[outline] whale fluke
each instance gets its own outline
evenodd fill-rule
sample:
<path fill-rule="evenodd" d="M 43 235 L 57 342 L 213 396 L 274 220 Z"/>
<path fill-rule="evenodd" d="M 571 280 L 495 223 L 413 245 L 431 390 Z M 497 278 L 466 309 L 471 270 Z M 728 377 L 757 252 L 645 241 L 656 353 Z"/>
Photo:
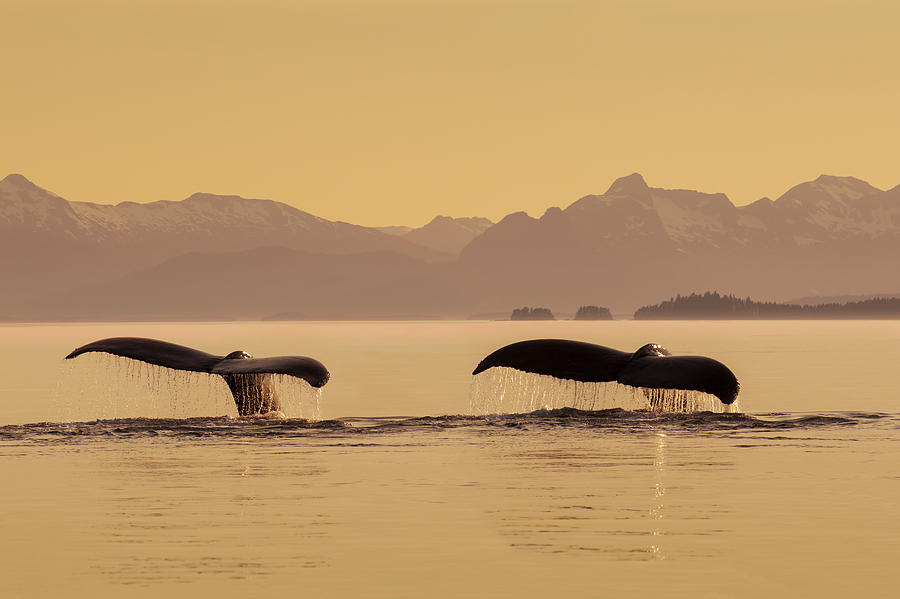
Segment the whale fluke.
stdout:
<path fill-rule="evenodd" d="M 540 339 L 517 342 L 503 347 L 486 356 L 471 373 L 476 375 L 492 367 L 506 367 L 527 372 L 583 382 L 617 382 L 621 384 L 648 389 L 669 389 L 697 391 L 714 395 L 724 404 L 732 404 L 738 397 L 740 386 L 734 374 L 723 364 L 711 358 L 699 356 L 672 356 L 668 350 L 656 344 L 647 344 L 633 353 L 629 353 L 598 345 L 577 341 L 554 339 Z"/>
<path fill-rule="evenodd" d="M 95 341 L 75 349 L 65 359 L 72 359 L 87 352 L 100 352 L 141 361 L 151 364 L 172 369 L 221 375 L 232 392 L 239 414 L 243 416 L 264 413 L 282 409 L 273 384 L 272 375 L 277 374 L 303 379 L 313 387 L 320 388 L 328 382 L 330 374 L 322 363 L 312 358 L 300 356 L 285 356 L 261 358 L 253 358 L 248 352 L 236 351 L 224 356 L 215 355 L 191 348 L 159 340 L 134 337 L 118 337 Z"/>

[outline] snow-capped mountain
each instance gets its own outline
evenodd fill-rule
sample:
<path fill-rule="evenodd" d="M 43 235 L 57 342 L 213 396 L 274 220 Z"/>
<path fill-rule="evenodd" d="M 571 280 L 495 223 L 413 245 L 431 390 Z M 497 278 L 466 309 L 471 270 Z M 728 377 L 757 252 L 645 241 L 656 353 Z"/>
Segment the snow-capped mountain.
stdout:
<path fill-rule="evenodd" d="M 244 198 L 239 196 L 196 193 L 182 201 L 160 201 L 143 204 L 126 201 L 113 205 L 78 202 L 70 202 L 34 184 L 21 175 L 13 174 L 0 181 L 0 229 L 10 233 L 68 238 L 84 244 L 124 243 L 130 245 L 160 244 L 162 253 L 173 255 L 203 249 L 233 250 L 275 245 L 308 251 L 341 254 L 385 250 L 425 257 L 430 255 L 412 243 L 373 229 L 342 222 L 329 221 L 276 201 Z"/>
<path fill-rule="evenodd" d="M 161 201 L 143 204 L 126 201 L 115 205 L 71 202 L 34 184 L 21 175 L 13 174 L 0 181 L 0 273 L 5 283 L 0 312 L 4 303 L 28 300 L 56 290 L 107 279 L 158 264 L 168 259 L 191 252 L 230 252 L 275 246 L 301 251 L 328 254 L 357 254 L 369 252 L 391 252 L 428 261 L 440 256 L 437 252 L 397 237 L 373 229 L 342 222 L 329 221 L 276 201 L 198 193 L 182 201 Z"/>
<path fill-rule="evenodd" d="M 900 205 L 897 188 L 884 192 L 856 178 L 827 176 L 793 187 L 774 202 L 765 198 L 747 206 L 737 207 L 722 193 L 709 194 L 691 190 L 651 188 L 638 173 L 616 180 L 605 194 L 584 196 L 562 211 L 550 209 L 541 219 L 534 219 L 523 213 L 511 214 L 464 250 L 464 255 L 471 257 L 496 239 L 504 246 L 511 238 L 522 237 L 527 243 L 548 236 L 554 228 L 557 232 L 548 239 L 555 244 L 574 244 L 583 252 L 619 252 L 649 243 L 656 251 L 703 252 L 711 250 L 736 250 L 757 244 L 771 244 L 797 246 L 900 234 Z M 562 218 L 566 223 L 551 224 L 553 218 Z M 506 247 L 507 252 L 518 253 L 517 249 Z"/>
<path fill-rule="evenodd" d="M 823 243 L 839 240 L 875 238 L 885 235 L 896 235 L 900 230 L 900 206 L 897 201 L 900 190 L 895 189 L 885 192 L 853 177 L 841 177 L 822 175 L 813 181 L 802 183 L 792 188 L 773 202 L 764 199 L 741 209 L 746 225 L 768 230 L 773 234 L 800 245 Z"/>
<path fill-rule="evenodd" d="M 85 224 L 81 222 L 71 205 L 65 199 L 37 186 L 20 174 L 10 174 L 0 181 L 0 230 L 5 235 L 23 235 L 44 232 L 56 231 L 61 235 L 76 235 L 85 230 Z"/>

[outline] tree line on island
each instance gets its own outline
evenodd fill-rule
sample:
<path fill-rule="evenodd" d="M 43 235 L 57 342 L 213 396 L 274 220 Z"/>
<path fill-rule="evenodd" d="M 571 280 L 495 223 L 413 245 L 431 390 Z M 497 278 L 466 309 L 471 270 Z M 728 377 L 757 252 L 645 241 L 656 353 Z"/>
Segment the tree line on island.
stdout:
<path fill-rule="evenodd" d="M 730 294 L 724 295 L 714 292 L 706 292 L 701 294 L 679 295 L 654 305 L 643 306 L 634 313 L 634 320 L 745 319 L 887 319 L 900 318 L 900 297 L 881 297 L 841 303 L 799 304 L 754 301 L 750 297 L 742 298 Z M 513 310 L 509 320 L 556 320 L 555 316 L 548 307 L 521 307 Z M 609 308 L 592 305 L 584 305 L 577 310 L 573 320 L 613 320 Z"/>
<path fill-rule="evenodd" d="M 750 297 L 740 298 L 733 295 L 721 295 L 717 292 L 707 292 L 702 294 L 679 295 L 659 304 L 641 307 L 634 314 L 635 319 L 809 319 L 860 319 L 900 318 L 900 297 L 883 297 L 843 303 L 803 304 L 794 304 L 754 301 Z"/>
<path fill-rule="evenodd" d="M 557 320 L 550 309 L 542 307 L 528 308 L 530 307 L 521 307 L 513 310 L 510 316 L 510 320 Z M 609 308 L 593 305 L 579 306 L 579 308 L 574 316 L 574 320 L 613 320 L 612 316 Z"/>

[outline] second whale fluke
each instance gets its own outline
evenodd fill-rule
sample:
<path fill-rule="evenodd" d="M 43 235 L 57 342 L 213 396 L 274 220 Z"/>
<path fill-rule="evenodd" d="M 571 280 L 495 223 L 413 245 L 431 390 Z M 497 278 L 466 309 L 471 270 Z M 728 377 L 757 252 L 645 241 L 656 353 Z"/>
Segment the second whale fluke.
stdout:
<path fill-rule="evenodd" d="M 713 396 L 726 407 L 732 405 L 738 397 L 740 386 L 735 374 L 726 366 L 717 360 L 702 356 L 674 356 L 661 345 L 648 344 L 631 353 L 585 342 L 557 339 L 538 339 L 518 342 L 503 347 L 486 356 L 471 373 L 477 375 L 491 368 L 506 368 L 581 383 L 616 383 L 633 388 L 643 389 L 651 409 L 663 409 L 663 399 L 681 392 L 699 392 Z"/>

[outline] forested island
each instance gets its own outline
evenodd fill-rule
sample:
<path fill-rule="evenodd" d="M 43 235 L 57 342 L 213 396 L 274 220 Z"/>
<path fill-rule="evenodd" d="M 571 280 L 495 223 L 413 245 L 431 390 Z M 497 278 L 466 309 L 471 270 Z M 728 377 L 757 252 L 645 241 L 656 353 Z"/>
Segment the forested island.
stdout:
<path fill-rule="evenodd" d="M 659 304 L 641 307 L 634 314 L 634 320 L 697 319 L 889 319 L 900 318 L 900 298 L 893 297 L 877 298 L 854 302 L 805 305 L 753 301 L 750 297 L 740 298 L 733 295 L 721 295 L 716 292 L 708 292 L 701 294 L 679 295 Z"/>
<path fill-rule="evenodd" d="M 613 318 L 609 309 L 605 307 L 601 307 L 594 305 L 587 305 L 579 307 L 574 317 L 574 320 L 612 320 Z"/>
<path fill-rule="evenodd" d="M 510 315 L 509 320 L 556 320 L 555 316 L 549 308 L 541 307 L 523 307 L 514 309 Z M 574 316 L 574 320 L 613 320 L 612 314 L 608 308 L 594 305 L 585 305 L 578 308 Z M 564 319 L 568 319 L 567 315 Z"/>
<path fill-rule="evenodd" d="M 528 307 L 521 307 L 513 310 L 510 316 L 510 320 L 555 320 L 555 317 L 550 309 L 541 307 L 530 308 Z"/>

